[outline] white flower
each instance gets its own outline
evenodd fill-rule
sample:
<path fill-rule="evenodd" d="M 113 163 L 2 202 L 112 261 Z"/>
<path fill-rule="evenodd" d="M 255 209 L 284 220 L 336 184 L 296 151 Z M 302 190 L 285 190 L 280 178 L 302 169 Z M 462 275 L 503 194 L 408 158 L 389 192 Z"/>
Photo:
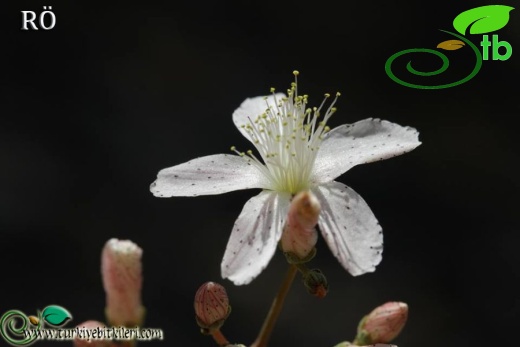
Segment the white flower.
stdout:
<path fill-rule="evenodd" d="M 265 268 L 272 257 L 280 239 L 292 196 L 302 190 L 311 190 L 321 203 L 321 210 L 318 225 L 325 240 L 333 253 L 346 270 L 354 276 L 374 271 L 382 256 L 383 239 L 381 227 L 365 201 L 352 189 L 334 179 L 356 165 L 386 159 L 411 151 L 420 144 L 417 130 L 378 119 L 365 119 L 350 125 L 342 125 L 330 130 L 325 124 L 336 110 L 333 106 L 339 93 L 327 109 L 324 104 L 331 95 L 327 95 L 319 108 L 307 108 L 307 95 L 298 95 L 295 70 L 295 81 L 287 92 L 288 96 L 272 91 L 272 96 L 247 98 L 233 114 L 233 121 L 243 135 L 252 142 L 259 154 L 259 159 L 251 152 L 241 153 L 232 148 L 238 155 L 220 154 L 202 157 L 160 171 L 156 180 L 151 186 L 152 193 L 157 197 L 214 195 L 242 189 L 259 188 L 263 191 L 246 203 L 234 226 L 228 242 L 221 266 L 222 276 L 231 280 L 237 285 L 249 283 Z"/>

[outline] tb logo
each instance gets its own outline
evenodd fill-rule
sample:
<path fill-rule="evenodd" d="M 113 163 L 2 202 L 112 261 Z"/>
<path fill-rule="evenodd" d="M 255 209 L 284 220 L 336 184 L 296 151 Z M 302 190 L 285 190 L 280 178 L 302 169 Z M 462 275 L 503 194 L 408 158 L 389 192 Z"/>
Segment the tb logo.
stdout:
<path fill-rule="evenodd" d="M 506 41 L 498 41 L 498 35 L 492 35 L 492 42 L 490 42 L 487 35 L 483 35 L 483 38 L 480 44 L 482 47 L 482 52 L 483 60 L 489 60 L 489 47 L 492 47 L 492 60 L 498 60 L 502 61 L 506 60 L 510 58 L 512 54 L 512 46 Z M 500 46 L 505 48 L 505 54 L 501 54 L 499 51 Z"/>
<path fill-rule="evenodd" d="M 474 67 L 468 75 L 454 82 L 436 84 L 444 79 L 435 77 L 431 83 L 419 83 L 410 80 L 412 75 L 419 76 L 414 80 L 422 80 L 433 76 L 437 76 L 446 71 L 450 65 L 448 56 L 441 51 L 427 48 L 416 48 L 403 50 L 394 54 L 388 58 L 385 64 L 385 70 L 388 76 L 395 82 L 407 87 L 421 89 L 440 89 L 452 87 L 462 84 L 472 79 L 480 70 L 484 61 L 491 59 L 495 61 L 506 61 L 512 56 L 512 45 L 506 41 L 500 41 L 497 34 L 487 35 L 504 27 L 509 22 L 509 12 L 515 8 L 504 5 L 487 5 L 465 11 L 456 16 L 452 23 L 456 32 L 440 30 L 454 38 L 439 43 L 436 48 L 448 51 L 454 51 L 466 47 L 470 48 L 474 56 Z M 409 60 L 406 66 L 407 75 L 406 80 L 398 76 L 391 67 L 396 59 L 401 66 L 405 61 L 402 57 L 406 55 L 420 53 L 427 53 L 442 59 L 442 66 L 435 71 L 422 71 L 411 66 L 413 61 Z M 476 35 L 483 34 L 480 44 L 482 51 L 468 38 L 470 34 Z M 450 57 L 456 58 L 457 56 L 450 53 Z"/>

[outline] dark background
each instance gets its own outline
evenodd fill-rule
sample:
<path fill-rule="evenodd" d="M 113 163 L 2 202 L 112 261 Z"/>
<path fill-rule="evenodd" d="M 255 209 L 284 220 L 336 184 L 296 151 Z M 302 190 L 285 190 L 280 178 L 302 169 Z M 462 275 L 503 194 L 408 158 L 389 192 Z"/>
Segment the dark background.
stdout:
<path fill-rule="evenodd" d="M 251 285 L 236 287 L 220 278 L 220 263 L 231 228 L 244 203 L 259 191 L 242 191 L 207 197 L 158 199 L 148 191 L 159 170 L 199 156 L 228 152 L 231 145 L 248 150 L 249 144 L 232 125 L 231 113 L 247 97 L 268 94 L 269 87 L 288 88 L 294 68 L 300 70 L 300 91 L 309 94 L 312 105 L 320 103 L 324 92 L 343 92 L 330 125 L 334 126 L 374 116 L 419 129 L 422 145 L 412 152 L 391 160 L 356 167 L 338 179 L 354 188 L 368 203 L 384 228 L 385 246 L 383 260 L 374 273 L 352 278 L 337 262 L 320 238 L 316 263 L 328 276 L 331 292 L 322 301 L 307 294 L 299 280 L 295 282 L 272 338 L 272 346 L 331 346 L 353 338 L 358 320 L 376 306 L 392 299 L 410 304 L 409 322 L 395 343 L 401 346 L 483 346 L 515 343 L 519 319 L 519 229 L 518 212 L 519 176 L 518 100 L 520 11 L 512 10 L 509 24 L 496 33 L 513 46 L 513 56 L 507 61 L 485 61 L 477 76 L 461 86 L 440 90 L 418 90 L 400 86 L 385 75 L 384 64 L 389 55 L 404 49 L 420 47 L 431 48 L 452 37 L 437 29 L 453 30 L 452 21 L 461 11 L 495 2 L 471 1 L 459 4 L 448 2 L 317 2 L 306 5 L 295 1 L 246 4 L 239 2 L 125 2 L 96 5 L 89 2 L 25 1 L 3 6 L 1 21 L 2 43 L 0 85 L 0 262 L 1 266 L 0 313 L 17 308 L 30 315 L 50 304 L 65 306 L 73 315 L 71 326 L 88 319 L 103 320 L 104 296 L 100 275 L 100 250 L 109 238 L 131 239 L 143 248 L 144 276 L 143 301 L 147 309 L 146 327 L 164 329 L 164 342 L 142 342 L 143 346 L 214 346 L 211 338 L 200 335 L 194 321 L 193 296 L 200 283 L 217 280 L 227 288 L 234 311 L 222 330 L 233 342 L 252 343 L 287 266 L 280 253 Z M 50 31 L 21 31 L 21 10 L 42 11 L 44 5 L 52 7 L 58 21 Z M 475 61 L 468 46 L 458 51 L 446 52 L 452 65 L 439 81 L 451 81 L 470 72 Z M 434 57 L 417 57 L 417 68 L 434 69 L 440 64 Z M 478 46 L 482 35 L 467 36 Z"/>

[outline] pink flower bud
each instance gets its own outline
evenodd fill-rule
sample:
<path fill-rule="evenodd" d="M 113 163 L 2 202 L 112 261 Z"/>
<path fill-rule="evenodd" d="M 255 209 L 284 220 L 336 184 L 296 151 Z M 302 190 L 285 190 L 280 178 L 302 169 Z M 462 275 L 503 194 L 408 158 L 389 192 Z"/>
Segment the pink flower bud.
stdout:
<path fill-rule="evenodd" d="M 225 288 L 219 284 L 212 282 L 206 282 L 198 289 L 195 296 L 194 305 L 197 322 L 201 328 L 210 330 L 220 328 L 228 316 L 230 312 L 229 300 Z"/>
<path fill-rule="evenodd" d="M 282 250 L 286 253 L 291 253 L 302 260 L 312 254 L 315 245 L 317 241 L 318 235 L 315 227 L 317 223 L 321 207 L 319 202 L 315 196 L 309 191 L 304 191 L 297 194 L 293 199 L 290 206 L 285 227 L 282 235 L 281 242 Z"/>
<path fill-rule="evenodd" d="M 127 240 L 119 240 L 114 238 L 107 241 L 102 252 L 102 267 L 101 265 L 103 283 L 106 295 L 106 316 L 109 323 L 114 326 L 122 326 L 133 327 L 141 325 L 144 318 L 144 308 L 141 302 L 142 274 L 142 266 L 141 262 L 142 250 L 134 242 Z"/>
<path fill-rule="evenodd" d="M 401 302 L 388 302 L 383 305 L 379 306 L 363 319 L 358 330 L 358 337 L 364 336 L 362 340 L 365 344 L 387 343 L 397 337 L 403 328 L 407 320 L 408 314 L 408 304 Z"/>
<path fill-rule="evenodd" d="M 87 339 L 88 336 L 85 332 L 80 335 L 85 338 L 81 339 L 77 337 L 73 340 L 73 347 L 112 347 L 112 340 L 91 339 Z M 79 330 L 81 333 L 83 329 L 87 330 L 90 332 L 97 328 L 105 328 L 105 325 L 99 321 L 89 320 L 78 325 Z"/>

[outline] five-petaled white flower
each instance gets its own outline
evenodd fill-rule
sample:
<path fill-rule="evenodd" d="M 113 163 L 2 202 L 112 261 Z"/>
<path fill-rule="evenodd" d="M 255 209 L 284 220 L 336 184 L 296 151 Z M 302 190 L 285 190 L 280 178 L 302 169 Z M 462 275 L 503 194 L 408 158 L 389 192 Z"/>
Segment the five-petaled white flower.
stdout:
<path fill-rule="evenodd" d="M 274 254 L 281 235 L 292 196 L 303 190 L 312 190 L 322 206 L 318 224 L 325 241 L 345 269 L 354 276 L 374 271 L 382 256 L 383 239 L 381 227 L 365 201 L 352 188 L 333 180 L 356 165 L 389 158 L 411 151 L 420 144 L 417 130 L 378 119 L 365 119 L 350 125 L 342 125 L 330 130 L 326 123 L 335 111 L 334 105 L 340 93 L 325 110 L 325 101 L 331 96 L 327 94 L 319 108 L 307 108 L 308 95 L 299 95 L 295 70 L 295 81 L 285 95 L 271 90 L 272 96 L 247 98 L 233 114 L 233 121 L 243 135 L 252 142 L 259 153 L 260 159 L 251 152 L 241 153 L 231 147 L 238 155 L 217 154 L 198 158 L 179 165 L 161 170 L 151 188 L 152 193 L 159 197 L 211 195 L 244 189 L 259 188 L 263 191 L 246 203 L 234 226 L 225 251 L 221 266 L 221 275 L 239 285 L 249 283 L 264 269 Z"/>

